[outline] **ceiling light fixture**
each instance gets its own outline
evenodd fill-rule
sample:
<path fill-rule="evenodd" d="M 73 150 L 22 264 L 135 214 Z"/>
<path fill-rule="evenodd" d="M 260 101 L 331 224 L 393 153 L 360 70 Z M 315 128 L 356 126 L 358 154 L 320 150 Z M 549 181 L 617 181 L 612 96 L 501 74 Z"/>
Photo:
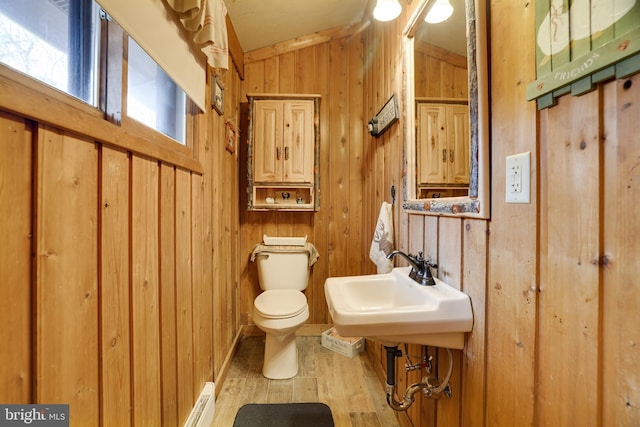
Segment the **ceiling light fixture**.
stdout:
<path fill-rule="evenodd" d="M 396 18 L 400 15 L 402 8 L 398 0 L 378 0 L 375 9 L 374 7 L 373 15 L 376 20 L 381 21 L 390 21 Z"/>
<path fill-rule="evenodd" d="M 425 19 L 426 23 L 434 24 L 442 22 L 449 18 L 453 12 L 453 8 L 449 1 L 450 0 L 436 0 L 434 4 L 429 11 Z"/>

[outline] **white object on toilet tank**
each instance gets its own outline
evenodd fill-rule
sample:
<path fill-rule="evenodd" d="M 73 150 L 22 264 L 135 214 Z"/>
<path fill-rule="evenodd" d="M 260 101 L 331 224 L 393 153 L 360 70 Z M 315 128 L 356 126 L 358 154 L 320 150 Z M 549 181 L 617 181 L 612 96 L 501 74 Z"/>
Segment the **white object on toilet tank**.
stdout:
<path fill-rule="evenodd" d="M 301 237 L 271 237 L 264 234 L 263 237 L 263 241 L 265 245 L 281 245 L 300 246 L 304 246 L 307 240 L 307 236 Z"/>

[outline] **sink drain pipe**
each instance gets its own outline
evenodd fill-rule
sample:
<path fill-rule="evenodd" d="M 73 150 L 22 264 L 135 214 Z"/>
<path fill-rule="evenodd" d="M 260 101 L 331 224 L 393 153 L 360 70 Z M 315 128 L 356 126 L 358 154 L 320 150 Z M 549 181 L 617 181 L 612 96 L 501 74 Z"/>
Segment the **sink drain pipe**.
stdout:
<path fill-rule="evenodd" d="M 446 377 L 441 381 L 434 377 L 423 377 L 421 382 L 410 385 L 406 390 L 401 401 L 399 401 L 396 395 L 396 381 L 395 376 L 396 358 L 401 356 L 402 352 L 395 346 L 384 346 L 387 354 L 387 367 L 386 396 L 388 405 L 393 409 L 397 411 L 405 411 L 412 405 L 415 400 L 414 396 L 418 391 L 423 390 L 425 396 L 429 398 L 440 398 L 440 393 L 445 392 L 446 397 L 451 397 L 449 382 L 453 369 L 453 354 L 451 349 L 447 349 L 449 360 L 449 368 Z"/>

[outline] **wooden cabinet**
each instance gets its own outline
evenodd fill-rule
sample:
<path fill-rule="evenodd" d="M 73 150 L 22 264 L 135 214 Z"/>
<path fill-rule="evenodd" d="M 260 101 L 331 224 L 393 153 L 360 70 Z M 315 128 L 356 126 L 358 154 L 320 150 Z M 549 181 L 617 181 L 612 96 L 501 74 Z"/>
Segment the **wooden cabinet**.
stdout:
<path fill-rule="evenodd" d="M 248 95 L 249 103 L 249 129 L 248 138 L 250 154 L 248 158 L 249 183 L 248 200 L 248 208 L 252 210 L 317 210 L 318 206 L 317 191 L 319 179 L 316 174 L 318 162 L 319 138 L 319 95 Z"/>
<path fill-rule="evenodd" d="M 417 155 L 418 186 L 424 186 L 438 184 L 460 186 L 468 186 L 470 173 L 469 120 L 468 105 L 459 103 L 417 102 Z"/>
<path fill-rule="evenodd" d="M 288 183 L 301 182 L 313 183 L 314 146 L 314 133 L 313 122 L 314 104 L 312 100 L 256 100 L 254 107 L 254 177 L 256 182 L 284 182 Z"/>

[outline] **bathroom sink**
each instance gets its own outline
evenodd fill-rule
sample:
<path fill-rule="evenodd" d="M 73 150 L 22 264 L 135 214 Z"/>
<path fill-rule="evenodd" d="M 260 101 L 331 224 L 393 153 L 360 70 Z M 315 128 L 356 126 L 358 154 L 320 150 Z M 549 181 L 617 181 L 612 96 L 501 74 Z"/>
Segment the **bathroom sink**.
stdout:
<path fill-rule="evenodd" d="M 472 330 L 473 318 L 470 299 L 467 295 L 437 279 L 435 286 L 422 286 L 408 277 L 412 267 L 399 267 L 386 274 L 338 277 L 328 278 L 325 282 L 325 297 L 336 329 L 341 336 L 360 336 L 391 346 L 403 343 L 411 343 L 457 349 L 462 349 L 464 345 L 464 333 Z"/>

